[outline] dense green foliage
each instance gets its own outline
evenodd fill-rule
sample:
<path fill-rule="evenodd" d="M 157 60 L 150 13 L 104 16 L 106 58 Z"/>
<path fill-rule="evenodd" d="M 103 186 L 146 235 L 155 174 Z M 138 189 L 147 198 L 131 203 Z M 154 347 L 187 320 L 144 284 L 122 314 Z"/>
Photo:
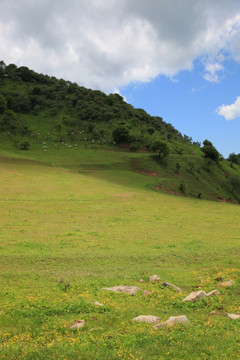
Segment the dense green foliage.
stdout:
<path fill-rule="evenodd" d="M 96 141 L 100 144 L 104 144 L 114 142 L 134 145 L 135 150 L 146 147 L 150 147 L 151 142 L 158 138 L 176 140 L 182 142 L 190 142 L 187 136 L 183 137 L 173 126 L 164 122 L 161 117 L 153 117 L 148 114 L 142 109 L 134 109 L 131 105 L 126 103 L 120 95 L 116 94 L 107 95 L 100 91 L 95 91 L 81 87 L 74 83 L 45 75 L 39 74 L 25 67 L 17 67 L 14 63 L 6 66 L 2 61 L 0 74 L 1 78 L 0 95 L 0 114 L 10 110 L 16 114 L 16 118 L 22 123 L 27 119 L 29 128 L 32 131 L 37 128 L 37 124 L 42 121 L 43 117 L 48 118 L 50 130 L 54 131 L 56 141 L 61 140 L 66 141 L 70 138 L 81 139 L 81 133 L 84 132 L 91 136 L 92 140 Z M 5 120 L 1 130 L 17 133 L 21 133 L 20 124 L 13 126 L 11 121 L 7 122 Z M 29 121 L 30 116 L 35 115 L 35 121 Z"/>

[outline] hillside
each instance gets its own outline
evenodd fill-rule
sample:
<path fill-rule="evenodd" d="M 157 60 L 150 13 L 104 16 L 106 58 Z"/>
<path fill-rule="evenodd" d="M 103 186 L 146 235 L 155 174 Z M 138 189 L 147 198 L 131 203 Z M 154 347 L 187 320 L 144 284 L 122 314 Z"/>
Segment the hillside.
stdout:
<path fill-rule="evenodd" d="M 139 177 L 131 178 L 132 172 L 126 172 L 126 179 L 118 169 L 118 181 L 127 181 L 121 185 L 105 179 L 97 179 L 74 170 L 71 163 L 69 169 L 51 166 L 39 161 L 22 159 L 19 155 L 12 158 L 0 158 L 0 214 L 1 222 L 0 245 L 0 273 L 1 277 L 0 298 L 0 360 L 50 360 L 54 359 L 79 360 L 133 359 L 137 360 L 204 360 L 239 360 L 239 321 L 228 318 L 227 313 L 238 315 L 239 311 L 239 216 L 240 208 L 234 205 L 160 194 L 139 188 Z M 190 323 L 154 329 L 152 324 L 137 323 L 132 320 L 142 314 L 160 317 L 163 322 L 172 316 L 185 315 Z M 208 293 L 214 290 L 220 291 L 221 295 L 201 299 L 195 303 L 181 301 L 190 293 L 201 290 Z M 118 285 L 137 286 L 139 290 L 136 295 L 114 293 L 102 289 Z M 69 329 L 70 324 L 80 319 L 85 321 L 85 327 L 77 329 Z M 161 286 L 165 280 L 181 288 L 182 294 L 170 287 Z M 161 279 L 159 283 L 150 283 L 149 277 L 156 273 Z M 88 167 L 95 158 L 93 150 L 89 156 Z M 112 152 L 105 165 L 114 159 L 116 153 Z M 222 287 L 224 281 L 231 281 L 232 286 Z M 104 163 L 104 158 L 99 156 L 98 161 Z M 96 300 L 104 306 L 95 306 Z M 210 312 L 215 312 L 215 316 L 210 316 Z"/>
<path fill-rule="evenodd" d="M 25 67 L 18 67 L 13 64 L 7 65 L 2 61 L 0 65 L 0 137 L 2 154 L 2 158 L 11 158 L 18 157 L 36 160 L 54 165 L 71 167 L 92 176 L 104 178 L 112 182 L 123 183 L 162 192 L 192 197 L 232 202 L 239 202 L 240 196 L 240 172 L 238 163 L 226 161 L 221 157 L 212 144 L 208 142 L 201 148 L 199 143 L 182 134 L 171 125 L 163 121 L 162 117 L 152 117 L 142 109 L 135 109 L 118 94 L 107 95 L 100 91 L 90 90 L 65 80 L 37 73 Z"/>

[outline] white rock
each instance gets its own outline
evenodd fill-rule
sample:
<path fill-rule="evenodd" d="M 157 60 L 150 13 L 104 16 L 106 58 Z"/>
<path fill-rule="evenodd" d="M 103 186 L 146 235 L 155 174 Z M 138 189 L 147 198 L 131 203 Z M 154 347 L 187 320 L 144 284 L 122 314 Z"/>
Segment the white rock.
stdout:
<path fill-rule="evenodd" d="M 235 320 L 239 319 L 240 318 L 240 314 L 229 314 L 228 312 L 227 316 L 232 319 Z"/>
<path fill-rule="evenodd" d="M 161 321 L 161 318 L 157 317 L 158 316 L 148 315 L 141 315 L 139 316 L 134 318 L 133 321 L 140 322 L 142 322 L 151 324 L 155 324 Z"/>
<path fill-rule="evenodd" d="M 219 285 L 224 288 L 225 287 L 231 287 L 233 285 L 233 281 L 232 280 L 224 282 L 223 282 Z"/>
<path fill-rule="evenodd" d="M 177 292 L 182 293 L 181 287 L 180 289 L 178 286 L 177 286 L 173 284 L 167 282 L 163 282 L 162 285 L 162 286 L 166 286 L 164 287 L 168 286 L 171 287 L 177 291 Z"/>
<path fill-rule="evenodd" d="M 71 329 L 80 328 L 84 326 L 85 325 L 85 321 L 83 320 L 75 320 L 74 322 L 69 325 L 70 330 Z"/>
<path fill-rule="evenodd" d="M 182 300 L 183 302 L 185 301 L 189 301 L 194 302 L 202 298 L 207 296 L 207 294 L 203 291 L 202 290 L 200 291 L 190 293 L 187 297 Z"/>
<path fill-rule="evenodd" d="M 218 290 L 214 290 L 206 294 L 206 297 L 217 296 L 221 296 L 221 294 Z"/>
<path fill-rule="evenodd" d="M 102 304 L 97 301 L 95 301 L 94 304 L 96 306 L 102 307 L 104 305 Z"/>
<path fill-rule="evenodd" d="M 154 275 L 150 276 L 149 280 L 150 278 L 150 282 L 159 282 L 160 280 L 160 279 L 158 275 Z"/>
<path fill-rule="evenodd" d="M 107 288 L 103 288 L 104 290 L 113 291 L 118 293 L 122 293 L 122 292 L 127 294 L 134 295 L 140 290 L 140 288 L 135 286 L 115 286 L 113 287 Z"/>
<path fill-rule="evenodd" d="M 184 315 L 180 315 L 182 316 L 174 316 L 170 317 L 167 321 L 161 323 L 154 326 L 153 328 L 156 329 L 161 328 L 159 327 L 173 326 L 177 323 L 184 323 L 188 324 L 190 323 L 186 316 Z"/>

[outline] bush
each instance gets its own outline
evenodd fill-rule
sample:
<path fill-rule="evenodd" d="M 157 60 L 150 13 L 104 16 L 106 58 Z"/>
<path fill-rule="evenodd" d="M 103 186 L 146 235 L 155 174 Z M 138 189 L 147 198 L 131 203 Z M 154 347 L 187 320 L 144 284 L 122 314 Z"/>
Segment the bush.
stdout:
<path fill-rule="evenodd" d="M 201 148 L 201 150 L 204 154 L 204 156 L 206 159 L 210 159 L 215 162 L 217 163 L 219 161 L 220 155 L 218 151 L 216 149 L 212 144 L 210 141 L 206 140 L 202 143 L 205 145 Z"/>
<path fill-rule="evenodd" d="M 129 135 L 129 130 L 127 128 L 123 127 L 120 127 L 113 130 L 112 134 L 113 140 L 117 143 L 128 143 L 130 138 Z"/>
<path fill-rule="evenodd" d="M 154 152 L 158 152 L 158 155 L 159 159 L 165 159 L 169 154 L 169 149 L 166 143 L 158 140 L 159 141 L 156 141 L 152 144 L 151 149 Z"/>
<path fill-rule="evenodd" d="M 29 150 L 30 148 L 30 143 L 27 141 L 23 141 L 25 142 L 20 143 L 20 150 Z"/>
<path fill-rule="evenodd" d="M 186 194 L 186 188 L 184 184 L 182 182 L 179 187 L 180 192 L 184 194 L 185 196 Z"/>

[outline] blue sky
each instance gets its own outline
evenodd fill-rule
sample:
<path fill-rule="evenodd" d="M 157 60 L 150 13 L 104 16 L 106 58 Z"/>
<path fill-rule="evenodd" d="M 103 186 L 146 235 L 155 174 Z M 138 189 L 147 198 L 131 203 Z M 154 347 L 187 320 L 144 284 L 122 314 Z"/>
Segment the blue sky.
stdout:
<path fill-rule="evenodd" d="M 202 142 L 206 139 L 212 141 L 214 145 L 221 153 L 224 157 L 228 157 L 230 152 L 240 153 L 240 117 L 228 121 L 222 116 L 217 113 L 217 109 L 223 104 L 230 104 L 234 103 L 236 99 L 236 95 L 240 94 L 240 66 L 237 62 L 229 61 L 225 63 L 225 69 L 220 81 L 216 83 L 211 83 L 205 80 L 202 75 L 204 70 L 200 60 L 196 60 L 192 71 L 183 71 L 179 73 L 172 79 L 162 75 L 151 81 L 146 83 L 137 83 L 121 88 L 121 92 L 128 102 L 138 108 L 142 108 L 152 115 L 163 117 L 163 120 L 171 124 L 182 133 L 192 137 L 194 141 L 198 141 Z"/>
<path fill-rule="evenodd" d="M 27 66 L 37 72 L 72 81 L 88 88 L 101 90 L 107 93 L 119 92 L 134 106 L 144 109 L 152 115 L 159 115 L 181 132 L 191 137 L 196 141 L 210 140 L 225 158 L 232 152 L 240 153 L 240 91 L 239 87 L 240 63 L 240 0 L 80 0 L 0 0 L 0 60 L 4 60 L 6 64 L 14 63 L 18 66 Z"/>

